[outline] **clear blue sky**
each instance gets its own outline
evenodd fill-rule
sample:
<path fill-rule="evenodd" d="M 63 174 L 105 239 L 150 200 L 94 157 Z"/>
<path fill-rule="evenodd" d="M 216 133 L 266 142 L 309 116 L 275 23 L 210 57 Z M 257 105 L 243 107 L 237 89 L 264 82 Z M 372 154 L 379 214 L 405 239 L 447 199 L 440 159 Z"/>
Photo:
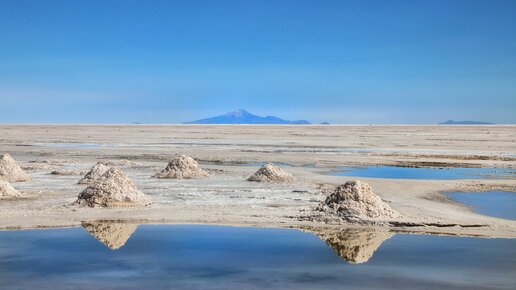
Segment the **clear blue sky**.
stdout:
<path fill-rule="evenodd" d="M 148 1 L 0 0 L 0 123 L 127 123 L 134 122 L 157 123 L 175 123 L 216 115 L 241 108 L 260 115 L 274 115 L 289 119 L 307 119 L 314 122 L 351 123 L 434 123 L 452 118 L 456 120 L 478 120 L 506 123 L 516 123 L 516 1 L 504 0 L 425 1 L 265 0 L 218 1 L 214 0 Z"/>

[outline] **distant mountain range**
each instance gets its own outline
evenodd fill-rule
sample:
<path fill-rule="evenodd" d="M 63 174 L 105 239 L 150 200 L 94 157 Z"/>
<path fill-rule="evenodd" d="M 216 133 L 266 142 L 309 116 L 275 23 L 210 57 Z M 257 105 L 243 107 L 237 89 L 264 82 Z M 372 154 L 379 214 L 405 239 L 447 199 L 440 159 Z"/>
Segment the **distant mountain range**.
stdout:
<path fill-rule="evenodd" d="M 286 120 L 273 116 L 269 116 L 263 117 L 252 114 L 244 110 L 241 109 L 236 111 L 227 113 L 223 115 L 207 118 L 189 122 L 185 122 L 182 124 L 310 124 L 310 122 L 303 120 L 298 120 L 294 121 Z"/>
<path fill-rule="evenodd" d="M 438 124 L 447 125 L 485 125 L 494 124 L 496 123 L 477 121 L 459 121 L 450 120 L 443 122 L 442 122 Z"/>

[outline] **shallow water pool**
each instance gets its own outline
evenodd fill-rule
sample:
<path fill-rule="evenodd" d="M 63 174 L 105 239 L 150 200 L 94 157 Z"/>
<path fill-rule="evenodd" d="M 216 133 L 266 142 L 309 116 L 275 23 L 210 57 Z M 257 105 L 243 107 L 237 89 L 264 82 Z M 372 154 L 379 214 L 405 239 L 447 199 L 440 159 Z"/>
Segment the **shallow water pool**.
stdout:
<path fill-rule="evenodd" d="M 486 192 L 448 192 L 444 194 L 454 200 L 469 206 L 473 208 L 475 212 L 486 215 L 507 219 L 516 220 L 516 192 L 492 191 Z"/>
<path fill-rule="evenodd" d="M 302 232 L 297 230 L 183 225 L 142 225 L 106 222 L 83 224 L 83 228 L 12 231 L 0 231 L 0 289 L 269 289 L 515 289 L 516 239 L 489 239 L 399 234 L 371 230 L 343 229 L 314 233 Z"/>
<path fill-rule="evenodd" d="M 368 167 L 342 167 L 337 169 L 337 171 L 328 172 L 329 175 L 357 177 L 382 178 L 399 179 L 429 179 L 442 180 L 465 179 L 501 178 L 516 178 L 516 170 L 508 168 L 417 168 L 407 167 L 385 166 L 370 166 Z"/>

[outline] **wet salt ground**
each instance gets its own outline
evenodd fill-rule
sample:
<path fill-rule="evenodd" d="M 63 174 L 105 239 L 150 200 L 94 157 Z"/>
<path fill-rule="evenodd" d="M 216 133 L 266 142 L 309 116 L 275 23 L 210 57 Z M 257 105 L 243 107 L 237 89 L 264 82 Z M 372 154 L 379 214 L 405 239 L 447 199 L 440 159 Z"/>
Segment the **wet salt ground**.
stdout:
<path fill-rule="evenodd" d="M 30 146 L 44 148 L 61 148 L 86 149 L 124 147 L 128 148 L 135 147 L 186 147 L 198 146 L 201 147 L 209 146 L 214 149 L 222 146 L 226 149 L 231 148 L 235 150 L 241 150 L 253 152 L 257 152 L 296 153 L 294 152 L 304 153 L 308 152 L 313 153 L 334 155 L 335 154 L 379 153 L 396 154 L 403 154 L 407 153 L 416 154 L 446 154 L 461 153 L 461 151 L 448 150 L 412 149 L 408 150 L 404 149 L 370 148 L 339 147 L 325 146 L 310 146 L 295 144 L 285 144 L 281 145 L 267 144 L 260 144 L 245 142 L 230 142 L 212 141 L 205 139 L 198 139 L 197 141 L 172 139 L 166 142 L 159 142 L 115 143 L 111 142 L 101 143 L 86 143 L 76 142 L 72 143 L 62 142 L 28 143 L 21 144 L 18 146 Z M 504 153 L 498 153 L 497 156 L 516 157 L 516 154 Z"/>
<path fill-rule="evenodd" d="M 305 163 L 307 164 L 296 165 L 288 163 L 282 162 L 272 162 L 274 165 L 282 167 L 294 167 L 296 166 L 308 168 L 314 168 L 316 167 L 315 164 Z M 243 164 L 243 166 L 254 167 L 261 167 L 266 164 L 268 163 L 266 162 L 254 162 L 252 163 L 247 163 Z"/>
<path fill-rule="evenodd" d="M 166 163 L 160 162 L 145 163 L 146 167 L 118 166 L 127 173 L 140 190 L 152 197 L 157 204 L 169 204 L 180 203 L 204 205 L 208 204 L 217 205 L 247 205 L 251 207 L 269 205 L 287 205 L 291 207 L 310 206 L 314 196 L 310 192 L 313 188 L 304 184 L 293 184 L 287 183 L 283 184 L 265 185 L 261 183 L 249 182 L 245 179 L 255 170 L 251 168 L 248 175 L 235 176 L 222 173 L 215 173 L 204 179 L 179 180 L 173 179 L 156 179 L 151 176 L 163 169 Z M 58 207 L 73 202 L 86 185 L 76 184 L 84 176 L 80 175 L 65 176 L 49 174 L 53 169 L 28 171 L 32 178 L 31 182 L 15 183 L 15 188 L 21 191 L 32 192 L 58 192 L 62 194 L 51 195 L 49 199 L 45 200 L 45 208 L 52 207 Z M 87 171 L 95 164 L 82 162 L 55 166 L 60 170 L 80 170 Z"/>
<path fill-rule="evenodd" d="M 122 248 L 113 252 L 81 228 L 14 231 L 0 231 L 0 289 L 171 289 L 242 289 L 514 289 L 516 285 L 516 239 L 489 239 L 398 234 L 383 242 L 368 262 L 361 264 L 349 264 L 341 259 L 321 240 L 314 235 L 294 230 L 181 225 L 141 225 Z"/>
<path fill-rule="evenodd" d="M 270 194 L 271 188 L 262 188 L 262 185 L 245 181 L 245 175 L 237 180 L 232 176 L 221 174 L 214 174 L 207 179 L 195 180 L 158 180 L 150 177 L 161 169 L 161 163 L 148 163 L 145 168 L 122 167 L 143 191 L 150 195 L 159 203 L 173 203 L 178 202 L 199 203 L 203 204 L 209 201 L 215 204 L 224 204 L 233 203 L 254 205 L 258 203 L 273 204 L 288 204 L 294 206 L 303 206 L 314 200 L 309 193 L 311 189 L 304 186 L 294 186 L 290 184 L 279 185 L 275 186 L 275 194 Z M 439 179 L 450 179 L 458 175 L 471 177 L 472 170 L 485 173 L 494 171 L 498 174 L 513 174 L 514 169 L 474 168 L 453 168 L 447 169 L 390 167 L 385 166 L 381 167 L 357 168 L 335 174 L 350 175 L 367 173 L 368 177 L 389 172 L 378 177 L 389 178 L 430 178 L 438 175 Z M 448 197 L 472 207 L 477 213 L 503 218 L 516 220 L 516 193 L 494 191 L 482 193 L 467 193 L 459 192 L 447 193 Z M 16 188 L 23 191 L 54 190 L 69 193 L 69 198 L 68 202 L 72 202 L 85 185 L 77 185 L 77 181 L 83 177 L 78 175 L 66 176 L 56 176 L 48 174 L 52 169 L 29 172 L 33 178 L 31 182 L 15 183 Z M 63 170 L 87 171 L 94 163 L 73 163 L 54 167 Z M 257 167 L 264 164 L 260 163 L 247 164 L 247 165 Z M 468 175 L 461 175 L 463 170 L 468 170 Z M 429 172 L 432 174 L 421 176 L 419 175 Z M 299 194 L 305 190 L 308 194 Z M 50 202 L 48 206 L 57 206 Z M 56 205 L 61 206 L 64 200 Z M 280 164 L 286 166 L 289 164 Z"/>
<path fill-rule="evenodd" d="M 474 211 L 485 215 L 507 219 L 516 220 L 516 192 L 492 191 L 487 192 L 449 192 L 444 194 L 455 201 L 457 201 L 473 208 Z"/>
<path fill-rule="evenodd" d="M 516 178 L 516 169 L 506 168 L 417 168 L 407 167 L 385 166 L 370 166 L 368 167 L 346 167 L 338 168 L 337 171 L 328 172 L 329 175 L 357 177 L 378 178 L 401 179 L 429 179 L 442 180 L 465 179 L 503 178 Z"/>

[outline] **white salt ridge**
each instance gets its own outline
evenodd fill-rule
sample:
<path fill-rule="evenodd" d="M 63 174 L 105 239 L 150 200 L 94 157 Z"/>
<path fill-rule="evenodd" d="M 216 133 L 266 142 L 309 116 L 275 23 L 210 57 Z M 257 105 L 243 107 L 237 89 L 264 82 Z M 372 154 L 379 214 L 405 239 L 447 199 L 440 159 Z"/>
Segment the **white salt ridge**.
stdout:
<path fill-rule="evenodd" d="M 139 191 L 135 185 L 127 175 L 126 173 L 115 167 L 112 167 L 101 176 L 97 178 L 85 189 L 80 193 L 77 200 L 74 204 L 79 205 L 93 207 L 127 207 L 148 205 L 152 203 L 150 197 Z"/>
<path fill-rule="evenodd" d="M 320 210 L 328 214 L 336 216 L 339 218 L 352 223 L 373 223 L 386 221 L 401 217 L 401 215 L 392 209 L 375 194 L 367 183 L 362 181 L 355 180 L 349 181 L 337 187 L 333 193 L 328 196 Z"/>
<path fill-rule="evenodd" d="M 92 183 L 95 179 L 101 176 L 112 167 L 106 165 L 103 163 L 99 162 L 88 171 L 84 177 L 77 183 L 80 184 L 88 184 Z"/>
<path fill-rule="evenodd" d="M 260 168 L 257 172 L 247 179 L 248 181 L 263 182 L 284 182 L 293 181 L 294 177 L 289 173 L 285 172 L 284 170 L 279 167 L 274 165 L 271 163 L 267 163 Z"/>
<path fill-rule="evenodd" d="M 23 170 L 9 154 L 0 155 L 0 180 L 8 181 L 11 182 L 30 181 L 31 177 L 23 171 Z"/>
<path fill-rule="evenodd" d="M 205 178 L 209 175 L 201 169 L 196 161 L 192 158 L 183 154 L 181 154 L 176 158 L 170 161 L 166 167 L 159 173 L 153 176 L 156 178 L 165 179 L 196 179 Z"/>
<path fill-rule="evenodd" d="M 0 199 L 15 199 L 20 198 L 26 196 L 24 194 L 18 191 L 7 181 L 0 180 Z"/>

